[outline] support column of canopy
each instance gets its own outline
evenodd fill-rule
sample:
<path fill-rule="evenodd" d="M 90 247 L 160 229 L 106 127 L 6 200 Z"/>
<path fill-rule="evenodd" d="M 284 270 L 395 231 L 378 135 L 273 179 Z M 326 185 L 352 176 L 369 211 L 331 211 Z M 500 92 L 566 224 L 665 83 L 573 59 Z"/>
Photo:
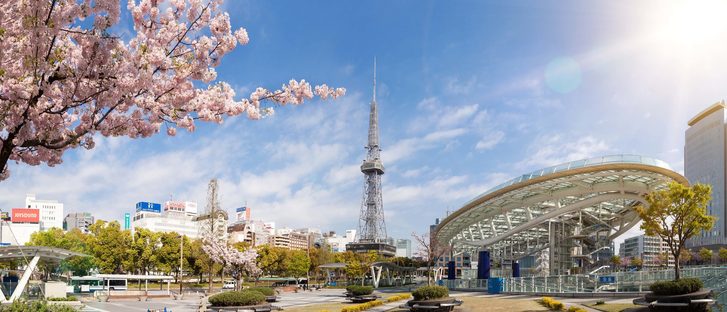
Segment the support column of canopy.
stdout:
<path fill-rule="evenodd" d="M 24 290 L 33 272 L 36 268 L 40 258 L 40 256 L 36 254 L 27 266 L 23 274 L 11 296 L 8 302 L 12 302 L 16 300 L 20 297 Z"/>

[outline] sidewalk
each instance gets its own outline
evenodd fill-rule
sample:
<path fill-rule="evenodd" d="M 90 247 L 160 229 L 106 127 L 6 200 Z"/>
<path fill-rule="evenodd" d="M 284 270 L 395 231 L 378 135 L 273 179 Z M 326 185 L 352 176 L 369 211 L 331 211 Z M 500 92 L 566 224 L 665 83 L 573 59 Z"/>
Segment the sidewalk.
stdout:
<path fill-rule="evenodd" d="M 406 303 L 406 300 L 402 300 L 390 303 L 389 303 L 366 310 L 366 311 L 379 312 L 383 312 L 398 308 L 402 304 Z"/>

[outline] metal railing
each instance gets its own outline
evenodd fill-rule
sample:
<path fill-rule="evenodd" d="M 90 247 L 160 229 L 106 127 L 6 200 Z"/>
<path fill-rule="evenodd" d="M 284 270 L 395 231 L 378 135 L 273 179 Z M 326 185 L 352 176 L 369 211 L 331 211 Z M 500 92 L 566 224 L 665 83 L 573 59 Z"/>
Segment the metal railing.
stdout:
<path fill-rule="evenodd" d="M 503 292 L 512 293 L 587 293 L 610 292 L 644 292 L 649 291 L 649 286 L 654 282 L 674 279 L 674 269 L 669 269 L 659 270 L 628 272 L 615 272 L 603 274 L 585 275 L 571 275 L 504 278 Z M 680 277 L 690 277 L 699 278 L 704 283 L 704 287 L 713 290 L 716 298 L 720 304 L 727 305 L 727 267 L 696 267 L 692 268 L 682 268 Z M 450 289 L 470 289 L 487 290 L 487 280 L 469 279 L 459 279 L 455 280 L 445 280 L 444 284 Z M 604 279 L 607 283 L 600 282 Z"/>

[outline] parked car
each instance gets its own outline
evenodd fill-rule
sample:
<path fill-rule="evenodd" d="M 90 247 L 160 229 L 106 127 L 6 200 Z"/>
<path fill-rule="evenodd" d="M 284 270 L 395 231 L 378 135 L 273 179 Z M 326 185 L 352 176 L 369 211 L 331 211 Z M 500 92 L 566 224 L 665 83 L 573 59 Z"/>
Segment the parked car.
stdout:
<path fill-rule="evenodd" d="M 222 289 L 235 289 L 236 283 L 235 281 L 225 281 L 222 287 Z"/>

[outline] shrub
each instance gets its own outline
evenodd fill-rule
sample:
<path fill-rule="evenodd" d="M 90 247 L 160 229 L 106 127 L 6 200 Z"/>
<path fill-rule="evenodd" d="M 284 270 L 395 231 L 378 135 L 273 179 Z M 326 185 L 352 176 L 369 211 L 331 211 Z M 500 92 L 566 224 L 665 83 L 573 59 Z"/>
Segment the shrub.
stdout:
<path fill-rule="evenodd" d="M 373 293 L 373 287 L 369 286 L 350 286 L 346 288 L 349 292 L 355 296 L 369 295 Z"/>
<path fill-rule="evenodd" d="M 678 295 L 685 294 L 697 291 L 704 286 L 703 285 L 702 281 L 696 278 L 683 278 L 676 281 L 660 281 L 653 283 L 650 287 L 651 291 L 656 295 L 662 295 L 666 296 L 671 295 Z"/>
<path fill-rule="evenodd" d="M 272 288 L 268 287 L 251 287 L 244 290 L 245 291 L 256 291 L 266 296 L 273 296 L 275 295 L 275 291 Z"/>
<path fill-rule="evenodd" d="M 601 305 L 605 304 L 605 301 L 601 300 L 597 301 L 596 301 L 595 305 Z"/>
<path fill-rule="evenodd" d="M 563 310 L 564 306 L 564 304 L 558 301 L 557 301 L 550 297 L 543 297 L 540 301 L 541 304 L 551 310 L 555 310 L 558 311 Z"/>
<path fill-rule="evenodd" d="M 266 298 L 263 294 L 257 291 L 246 291 L 233 291 L 225 292 L 211 296 L 208 300 L 211 305 L 216 306 L 240 306 L 255 305 L 260 304 L 264 302 Z"/>
<path fill-rule="evenodd" d="M 435 299 L 444 298 L 449 296 L 448 289 L 442 286 L 425 286 L 419 288 L 412 292 L 412 296 L 414 297 L 414 300 L 428 300 Z"/>
<path fill-rule="evenodd" d="M 342 312 L 358 312 L 363 311 L 369 309 L 373 307 L 379 306 L 384 304 L 384 302 L 380 300 L 374 300 L 376 301 L 372 301 L 360 304 L 348 306 L 344 307 L 341 311 Z"/>
<path fill-rule="evenodd" d="M 388 303 L 406 299 L 408 299 L 412 296 L 409 294 L 402 294 L 400 295 L 396 295 L 386 298 L 386 302 Z"/>
<path fill-rule="evenodd" d="M 69 295 L 71 296 L 63 297 L 57 297 L 49 298 L 46 300 L 51 301 L 78 301 L 78 300 L 75 296 Z"/>
<path fill-rule="evenodd" d="M 33 301 L 15 300 L 12 304 L 8 305 L 0 306 L 0 311 L 23 312 L 34 312 L 38 311 L 55 312 L 77 312 L 78 310 L 71 306 L 65 304 L 49 303 L 45 301 Z"/>
<path fill-rule="evenodd" d="M 570 312 L 587 312 L 587 311 L 581 308 L 573 306 L 570 307 L 565 311 Z"/>

